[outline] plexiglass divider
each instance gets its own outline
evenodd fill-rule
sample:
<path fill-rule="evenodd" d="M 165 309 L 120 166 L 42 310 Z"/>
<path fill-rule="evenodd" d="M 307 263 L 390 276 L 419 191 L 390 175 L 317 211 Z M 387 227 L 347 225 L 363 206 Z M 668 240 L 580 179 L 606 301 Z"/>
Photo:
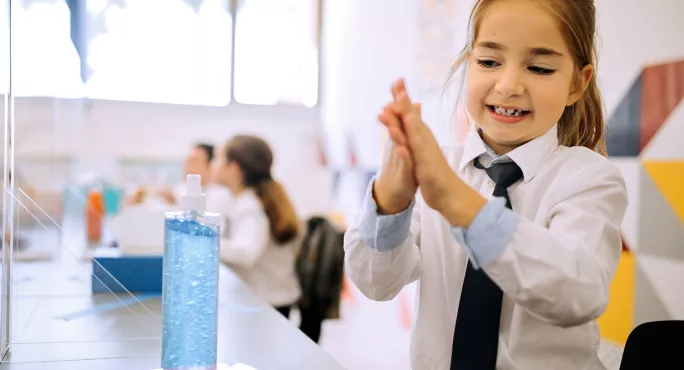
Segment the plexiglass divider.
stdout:
<path fill-rule="evenodd" d="M 250 0 L 0 0 L 0 91 L 4 98 L 3 159 L 3 241 L 0 293 L 0 346 L 11 350 L 3 361 L 13 363 L 127 358 L 146 359 L 149 370 L 159 366 L 161 358 L 161 261 L 164 213 L 155 201 L 143 202 L 183 181 L 183 159 L 196 140 L 221 145 L 239 129 L 300 124 L 300 117 L 317 117 L 319 63 L 319 0 L 254 1 Z M 240 344 L 247 325 L 235 314 L 229 324 L 219 325 L 219 340 Z M 226 299 L 244 303 L 250 316 L 256 299 L 243 292 Z M 251 112 L 261 111 L 265 105 L 288 105 L 266 109 L 252 121 Z M 136 248 L 136 236 L 144 236 L 145 248 Z M 281 117 L 280 108 L 295 118 Z M 240 352 L 239 345 L 227 349 Z M 232 329 L 243 324 L 242 331 Z"/>
<path fill-rule="evenodd" d="M 158 348 L 161 335 L 161 306 L 159 292 L 140 290 L 130 284 L 131 277 L 125 264 L 110 262 L 121 256 L 109 226 L 124 205 L 123 184 L 116 179 L 117 162 L 102 153 L 93 134 L 91 101 L 85 98 L 80 71 L 81 62 L 71 37 L 69 8 L 66 1 L 7 1 L 4 5 L 8 12 L 2 17 L 3 29 L 11 32 L 12 43 L 2 50 L 3 59 L 12 60 L 11 79 L 9 62 L 2 65 L 3 89 L 7 86 L 5 94 L 3 220 L 5 236 L 3 246 L 3 278 L 8 279 L 2 290 L 5 305 L 1 306 L 3 336 L 11 351 L 4 361 L 9 363 L 87 360 L 117 357 L 160 357 Z M 161 260 L 160 256 L 134 256 L 139 259 Z M 113 125 L 106 129 L 115 137 L 117 126 Z M 98 137 L 107 136 L 109 132 L 100 132 Z"/>

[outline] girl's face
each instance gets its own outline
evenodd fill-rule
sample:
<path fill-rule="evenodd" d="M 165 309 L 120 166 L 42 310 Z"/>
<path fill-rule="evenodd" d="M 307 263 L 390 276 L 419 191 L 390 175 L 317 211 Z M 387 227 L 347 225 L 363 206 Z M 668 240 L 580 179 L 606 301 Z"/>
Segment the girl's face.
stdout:
<path fill-rule="evenodd" d="M 559 22 L 534 2 L 525 0 L 498 1 L 488 8 L 481 21 L 472 52 L 467 62 L 467 110 L 482 130 L 484 141 L 499 154 L 503 154 L 547 132 L 560 118 L 566 106 L 574 104 L 581 96 L 592 75 L 592 66 L 585 67 L 577 77 L 576 69 L 572 56 L 563 36 Z"/>
<path fill-rule="evenodd" d="M 228 162 L 222 155 L 221 158 L 217 158 L 212 165 L 212 180 L 218 184 L 227 187 L 232 193 L 237 194 L 244 188 L 243 182 L 243 174 L 238 164 L 234 162 Z"/>

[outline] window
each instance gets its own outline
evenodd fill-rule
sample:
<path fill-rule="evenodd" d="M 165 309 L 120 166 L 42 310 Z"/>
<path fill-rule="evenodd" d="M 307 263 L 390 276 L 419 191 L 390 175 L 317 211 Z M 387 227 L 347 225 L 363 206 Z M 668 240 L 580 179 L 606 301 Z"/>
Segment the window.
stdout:
<path fill-rule="evenodd" d="M 87 58 L 90 75 L 86 83 L 86 94 L 89 98 L 165 103 L 222 106 L 229 103 L 231 98 L 231 47 L 232 17 L 225 2 L 220 0 L 191 1 L 173 0 L 91 0 L 87 2 L 88 24 L 87 31 L 89 42 L 87 48 Z"/>
<path fill-rule="evenodd" d="M 85 85 L 85 95 L 90 98 L 165 103 L 223 106 L 233 101 L 244 104 L 274 105 L 283 104 L 313 107 L 318 102 L 319 53 L 319 0 L 88 0 L 85 23 L 88 76 Z"/>
<path fill-rule="evenodd" d="M 319 0 L 239 0 L 236 18 L 235 63 L 235 100 L 241 103 L 271 105 L 280 103 L 304 105 L 310 107 L 316 105 L 318 96 L 318 34 Z"/>
<path fill-rule="evenodd" d="M 224 106 L 232 102 L 263 105 L 285 104 L 312 107 L 318 103 L 319 65 L 319 14 L 320 0 L 20 0 L 13 10 L 13 58 L 14 88 L 16 96 L 38 96 L 100 99 L 196 105 Z M 7 65 L 6 51 L 0 54 L 0 67 Z M 6 46 L 6 30 L 2 29 L 0 47 Z M 7 75 L 2 74 L 0 82 L 7 82 Z"/>
<path fill-rule="evenodd" d="M 80 77 L 80 63 L 78 55 L 70 37 L 70 13 L 65 1 L 37 0 L 23 0 L 12 4 L 12 27 L 13 89 L 16 97 L 33 96 L 76 98 L 83 97 L 83 83 Z M 1 23 L 0 40 L 1 55 L 0 62 L 2 93 L 6 92 L 8 84 L 8 61 L 7 8 L 6 4 L 0 12 Z"/>

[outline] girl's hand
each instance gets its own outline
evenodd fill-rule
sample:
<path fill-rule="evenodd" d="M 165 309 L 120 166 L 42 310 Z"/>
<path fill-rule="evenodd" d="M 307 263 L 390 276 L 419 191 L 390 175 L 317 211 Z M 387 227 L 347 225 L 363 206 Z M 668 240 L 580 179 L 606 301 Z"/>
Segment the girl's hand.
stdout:
<path fill-rule="evenodd" d="M 417 183 L 414 172 L 413 156 L 410 151 L 401 121 L 392 109 L 392 102 L 386 106 L 377 119 L 386 126 L 391 140 L 391 144 L 388 149 L 389 151 L 383 163 L 373 188 L 373 195 L 380 213 L 385 214 L 395 214 L 405 210 L 413 199 L 417 191 Z"/>
<path fill-rule="evenodd" d="M 413 157 L 416 177 L 426 204 L 441 213 L 454 226 L 468 226 L 481 207 L 486 203 L 486 199 L 473 189 L 462 181 L 449 165 L 437 141 L 429 127 L 422 121 L 420 105 L 412 103 L 405 88 L 404 83 L 400 80 L 395 84 L 396 88 L 395 101 L 392 107 L 394 113 L 402 123 L 408 148 Z"/>
<path fill-rule="evenodd" d="M 168 204 L 175 204 L 177 203 L 173 192 L 171 189 L 165 188 L 158 192 L 158 196 L 162 197 Z"/>

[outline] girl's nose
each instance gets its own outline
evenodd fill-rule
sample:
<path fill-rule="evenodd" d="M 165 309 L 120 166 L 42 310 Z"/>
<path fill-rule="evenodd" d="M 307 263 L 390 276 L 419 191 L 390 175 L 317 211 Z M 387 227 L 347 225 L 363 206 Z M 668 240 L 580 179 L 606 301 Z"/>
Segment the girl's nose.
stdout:
<path fill-rule="evenodd" d="M 514 68 L 504 68 L 500 75 L 500 76 L 495 87 L 495 89 L 502 97 L 507 98 L 522 95 L 524 91 L 521 74 L 518 68 Z"/>

